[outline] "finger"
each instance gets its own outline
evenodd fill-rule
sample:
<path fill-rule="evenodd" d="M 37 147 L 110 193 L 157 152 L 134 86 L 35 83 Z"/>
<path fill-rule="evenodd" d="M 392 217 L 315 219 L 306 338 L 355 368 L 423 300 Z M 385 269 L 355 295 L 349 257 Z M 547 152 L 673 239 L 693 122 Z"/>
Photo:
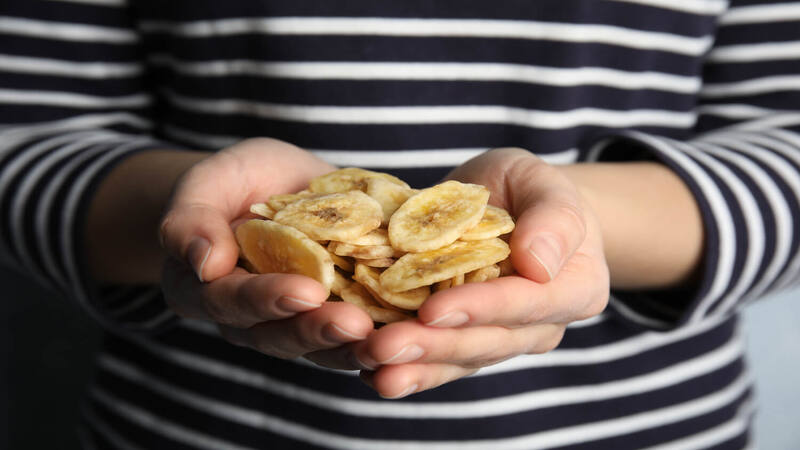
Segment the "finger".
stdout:
<path fill-rule="evenodd" d="M 364 382 L 375 390 L 378 394 L 387 399 L 399 399 L 415 393 L 424 391 L 475 373 L 478 369 L 466 368 L 454 365 L 444 364 L 405 364 L 397 366 L 384 366 L 374 372 L 362 372 L 361 377 Z"/>
<path fill-rule="evenodd" d="M 208 320 L 234 327 L 247 328 L 261 322 L 288 318 L 298 313 L 318 308 L 327 299 L 327 292 L 323 286 L 313 279 L 299 275 L 289 274 L 252 274 L 238 268 L 231 274 L 208 283 L 201 283 L 187 266 L 171 259 L 165 267 L 163 282 L 164 295 L 173 310 L 184 317 Z"/>
<path fill-rule="evenodd" d="M 178 196 L 178 202 L 174 204 L 162 221 L 160 228 L 160 233 L 164 248 L 171 257 L 189 263 L 199 281 L 207 281 L 216 279 L 231 272 L 235 266 L 239 252 L 230 223 L 234 217 L 227 215 L 212 205 L 200 203 L 186 204 Z"/>
<path fill-rule="evenodd" d="M 492 150 L 472 159 L 449 174 L 448 178 L 485 185 L 493 193 L 489 202 L 509 210 L 517 219 L 515 229 L 510 240 L 512 261 L 517 272 L 532 280 L 542 283 L 555 279 L 563 265 L 580 245 L 586 233 L 586 224 L 579 195 L 573 184 L 556 169 L 526 150 L 517 148 L 502 148 Z"/>
<path fill-rule="evenodd" d="M 327 302 L 318 309 L 300 314 L 294 317 L 278 321 L 264 322 L 247 329 L 242 329 L 220 326 L 223 337 L 234 343 L 245 345 L 265 354 L 285 359 L 292 359 L 315 351 L 337 347 L 347 343 L 364 339 L 373 328 L 373 322 L 366 313 L 353 305 L 341 302 Z"/>
<path fill-rule="evenodd" d="M 304 355 L 306 359 L 324 367 L 341 370 L 371 370 L 375 367 L 368 367 L 356 359 L 353 350 L 353 346 L 358 344 L 349 344 L 349 343 L 339 347 L 311 352 Z"/>
<path fill-rule="evenodd" d="M 536 159 L 525 158 L 512 168 L 506 176 L 509 184 L 515 187 L 512 194 L 513 212 L 517 218 L 516 225 L 510 240 L 512 262 L 518 273 L 534 281 L 542 283 L 555 279 L 568 259 L 580 246 L 586 237 L 587 227 L 582 202 L 577 191 L 569 180 L 552 167 Z"/>
<path fill-rule="evenodd" d="M 359 360 L 372 367 L 412 363 L 441 363 L 454 364 L 465 367 L 478 368 L 497 363 L 510 357 L 526 353 L 541 353 L 549 351 L 556 347 L 561 340 L 565 326 L 560 324 L 544 324 L 512 329 L 502 327 L 488 326 L 456 329 L 427 327 L 417 322 L 409 321 L 390 324 L 376 331 L 361 345 L 355 345 L 355 353 Z"/>
<path fill-rule="evenodd" d="M 538 323 L 567 323 L 588 318 L 602 312 L 608 302 L 608 270 L 602 258 L 580 252 L 573 255 L 556 279 L 548 283 L 540 284 L 518 276 L 507 276 L 485 282 L 462 285 L 438 292 L 427 299 L 417 312 L 419 321 L 429 326 L 444 327 L 495 325 L 513 328 Z"/>

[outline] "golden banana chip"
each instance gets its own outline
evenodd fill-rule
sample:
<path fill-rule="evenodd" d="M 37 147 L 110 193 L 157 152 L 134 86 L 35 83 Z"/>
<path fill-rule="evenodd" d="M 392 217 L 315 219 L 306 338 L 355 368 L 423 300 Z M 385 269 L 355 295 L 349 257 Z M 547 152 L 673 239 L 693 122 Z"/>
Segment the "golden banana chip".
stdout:
<path fill-rule="evenodd" d="M 352 191 L 345 193 L 338 193 L 325 195 L 313 198 L 302 199 L 288 205 L 276 213 L 274 221 L 296 228 L 315 240 L 328 240 L 345 241 L 354 239 L 368 233 L 380 226 L 382 211 L 380 205 L 370 197 L 359 191 Z"/>
<path fill-rule="evenodd" d="M 370 306 L 379 306 L 379 304 L 367 290 L 361 285 L 357 283 L 352 283 L 346 288 L 342 289 L 339 295 L 344 301 L 355 305 L 362 309 L 366 310 Z"/>
<path fill-rule="evenodd" d="M 428 285 L 454 277 L 461 274 L 494 264 L 506 258 L 511 253 L 508 244 L 497 238 L 487 240 L 477 241 L 457 241 L 444 248 L 421 253 L 409 253 L 400 258 L 380 275 L 380 285 L 390 292 L 400 292 Z"/>
<path fill-rule="evenodd" d="M 391 258 L 396 254 L 396 250 L 392 247 L 387 245 L 375 246 L 363 246 L 353 245 L 341 242 L 331 242 L 328 247 L 328 250 L 340 256 L 347 256 L 362 259 L 368 259 Z"/>
<path fill-rule="evenodd" d="M 434 292 L 437 292 L 448 289 L 452 287 L 452 278 L 440 281 L 433 284 L 433 288 Z"/>
<path fill-rule="evenodd" d="M 464 275 L 464 283 L 470 283 L 481 282 L 500 277 L 500 267 L 496 264 L 489 266 L 485 267 L 469 272 Z"/>
<path fill-rule="evenodd" d="M 331 292 L 337 295 L 341 295 L 342 290 L 348 287 L 352 284 L 352 281 L 345 277 L 337 271 L 334 271 L 334 280 L 330 288 Z"/>
<path fill-rule="evenodd" d="M 309 190 L 316 193 L 328 193 L 345 192 L 353 190 L 367 191 L 367 183 L 370 178 L 381 178 L 401 186 L 409 188 L 407 184 L 401 180 L 391 175 L 357 168 L 343 168 L 315 178 L 310 181 Z"/>
<path fill-rule="evenodd" d="M 329 254 L 335 265 L 341 269 L 346 272 L 352 273 L 354 270 L 354 266 L 352 262 L 345 258 L 329 251 Z"/>
<path fill-rule="evenodd" d="M 352 278 L 362 285 L 373 295 L 376 300 L 382 300 L 387 303 L 401 309 L 408 310 L 417 310 L 427 298 L 430 294 L 430 290 L 428 286 L 419 287 L 401 292 L 393 292 L 389 291 L 382 286 L 379 280 L 381 275 L 376 269 L 360 264 L 356 264 L 355 272 Z"/>
<path fill-rule="evenodd" d="M 390 246 L 390 243 L 387 230 L 382 228 L 377 228 L 364 235 L 345 242 L 345 243 L 359 246 Z"/>
<path fill-rule="evenodd" d="M 315 194 L 308 191 L 301 191 L 293 194 L 280 194 L 272 195 L 267 201 L 267 205 L 276 212 L 281 210 L 290 204 L 303 199 L 317 197 L 321 194 Z"/>
<path fill-rule="evenodd" d="M 268 219 L 273 219 L 276 212 L 275 210 L 265 203 L 255 203 L 250 206 L 249 211 L 254 214 L 264 217 Z"/>
<path fill-rule="evenodd" d="M 371 306 L 367 307 L 366 311 L 374 322 L 381 323 L 387 323 L 385 324 L 406 320 L 413 317 L 412 315 L 394 310 L 378 307 Z"/>
<path fill-rule="evenodd" d="M 390 267 L 396 260 L 392 258 L 380 258 L 376 259 L 356 259 L 356 263 L 365 265 L 371 267 L 379 268 L 383 268 Z"/>
<path fill-rule="evenodd" d="M 410 315 L 402 312 L 381 307 L 364 287 L 357 283 L 352 283 L 349 287 L 342 290 L 341 297 L 343 301 L 353 304 L 366 312 L 374 322 L 383 323 L 390 323 L 405 320 L 411 317 Z"/>
<path fill-rule="evenodd" d="M 472 184 L 466 184 L 451 180 L 421 191 L 407 200 L 391 217 L 388 228 L 389 237 L 393 247 L 409 252 L 424 252 L 437 249 L 453 243 L 463 235 L 465 231 L 476 226 L 484 215 L 489 197 L 489 191 L 483 186 Z"/>
<path fill-rule="evenodd" d="M 329 290 L 334 283 L 335 272 L 333 262 L 328 253 L 324 248 L 297 229 L 272 221 L 254 219 L 241 224 L 236 230 L 235 234 L 244 258 L 249 262 L 258 273 L 287 273 L 304 275 L 316 280 Z"/>
<path fill-rule="evenodd" d="M 497 263 L 498 267 L 500 268 L 500 272 L 499 276 L 508 276 L 514 274 L 515 272 L 511 258 L 507 258 Z"/>
<path fill-rule="evenodd" d="M 377 201 L 382 206 L 383 214 L 382 226 L 388 225 L 390 218 L 399 207 L 410 197 L 416 194 L 418 191 L 395 183 L 386 179 L 377 177 L 368 178 L 366 193 Z"/>
<path fill-rule="evenodd" d="M 486 211 L 478 224 L 474 227 L 466 231 L 460 238 L 460 240 L 468 241 L 488 239 L 508 233 L 513 230 L 515 225 L 513 220 L 506 210 L 491 205 L 487 205 Z"/>

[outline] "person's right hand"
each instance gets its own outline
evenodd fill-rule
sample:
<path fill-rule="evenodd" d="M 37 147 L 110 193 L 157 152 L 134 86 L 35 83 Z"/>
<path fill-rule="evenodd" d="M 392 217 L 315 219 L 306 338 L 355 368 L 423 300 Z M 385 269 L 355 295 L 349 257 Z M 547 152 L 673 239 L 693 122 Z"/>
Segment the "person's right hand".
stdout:
<path fill-rule="evenodd" d="M 248 216 L 250 204 L 264 201 L 272 194 L 296 192 L 306 187 L 311 178 L 331 171 L 335 168 L 295 146 L 273 139 L 250 139 L 223 150 L 195 165 L 178 182 L 172 201 L 160 227 L 160 236 L 169 258 L 164 267 L 162 285 L 167 303 L 179 316 L 216 322 L 225 338 L 234 344 L 248 346 L 266 354 L 282 358 L 295 358 L 310 352 L 337 347 L 345 343 L 364 339 L 374 326 L 368 315 L 353 305 L 341 302 L 326 302 L 325 289 L 315 280 L 301 275 L 275 274 L 255 275 L 236 267 L 239 251 L 232 228 Z"/>

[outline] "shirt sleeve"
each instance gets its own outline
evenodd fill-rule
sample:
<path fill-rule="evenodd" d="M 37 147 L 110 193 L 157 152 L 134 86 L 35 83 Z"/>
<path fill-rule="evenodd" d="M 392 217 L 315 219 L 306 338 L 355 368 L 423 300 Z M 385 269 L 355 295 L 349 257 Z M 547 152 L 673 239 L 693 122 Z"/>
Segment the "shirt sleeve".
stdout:
<path fill-rule="evenodd" d="M 796 283 L 800 275 L 800 116 L 800 2 L 738 5 L 734 1 L 732 7 L 720 18 L 715 44 L 705 60 L 702 86 L 698 94 L 697 123 L 690 139 L 680 140 L 634 131 L 616 132 L 606 136 L 586 150 L 589 161 L 655 159 L 670 167 L 691 189 L 701 210 L 705 229 L 705 253 L 700 282 L 687 292 L 612 292 L 611 306 L 617 313 L 643 326 L 663 329 L 729 315 L 748 302 Z"/>
<path fill-rule="evenodd" d="M 100 181 L 116 165 L 131 155 L 156 148 L 176 148 L 152 137 L 151 109 L 153 100 L 147 89 L 139 37 L 131 23 L 128 7 L 124 0 L 81 1 L 4 0 L 0 5 L 0 263 L 32 276 L 44 285 L 76 301 L 105 326 L 118 331 L 153 331 L 170 325 L 176 319 L 167 309 L 159 290 L 153 286 L 98 287 L 88 277 L 83 249 L 85 221 L 90 200 Z"/>

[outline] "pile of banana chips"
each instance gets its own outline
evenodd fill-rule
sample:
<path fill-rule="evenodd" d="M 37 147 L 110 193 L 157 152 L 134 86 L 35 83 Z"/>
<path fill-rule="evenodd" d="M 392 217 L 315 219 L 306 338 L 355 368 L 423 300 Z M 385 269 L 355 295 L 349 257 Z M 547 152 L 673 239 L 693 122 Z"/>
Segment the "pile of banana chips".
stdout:
<path fill-rule="evenodd" d="M 286 273 L 301 274 L 317 280 L 330 291 L 329 301 L 344 301 L 360 306 L 376 323 L 388 323 L 411 318 L 432 292 L 471 282 L 481 282 L 511 273 L 509 245 L 499 237 L 514 230 L 513 218 L 504 210 L 487 204 L 490 194 L 484 186 L 448 181 L 423 190 L 412 189 L 403 181 L 391 175 L 355 168 L 344 168 L 311 180 L 308 189 L 292 194 L 273 195 L 264 203 L 252 204 L 250 211 L 264 218 L 249 220 L 235 229 L 244 266 L 254 273 Z"/>

